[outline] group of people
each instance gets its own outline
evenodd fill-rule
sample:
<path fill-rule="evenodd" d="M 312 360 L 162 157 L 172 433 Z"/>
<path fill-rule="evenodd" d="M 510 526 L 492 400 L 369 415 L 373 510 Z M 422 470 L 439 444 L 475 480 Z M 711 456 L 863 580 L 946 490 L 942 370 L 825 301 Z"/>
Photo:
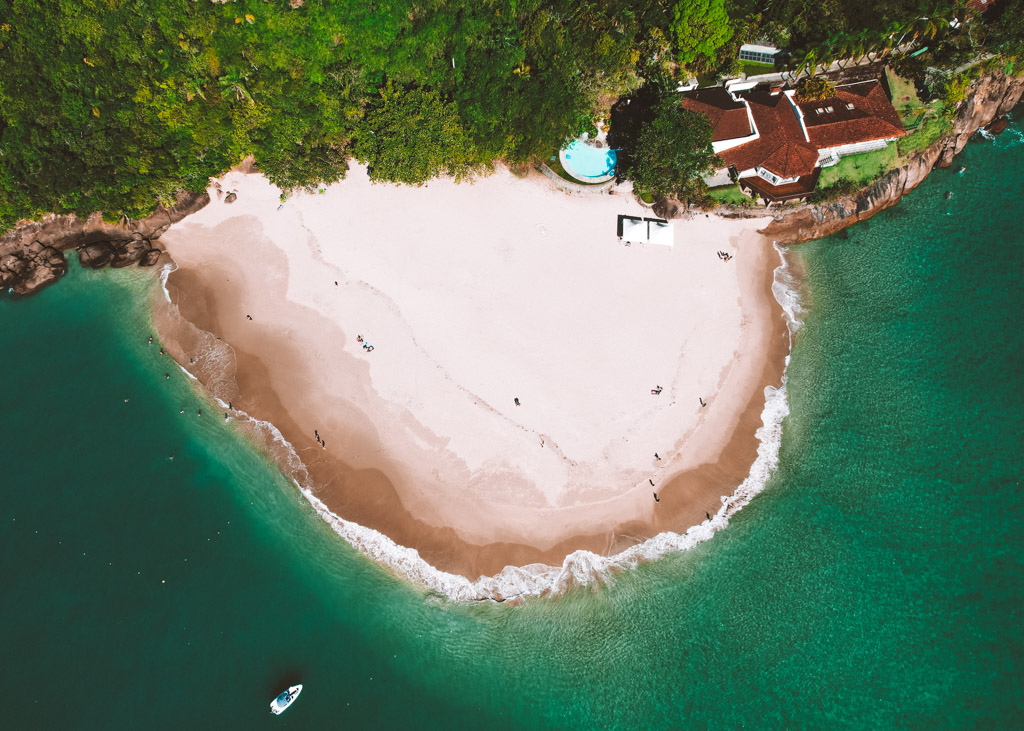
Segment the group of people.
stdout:
<path fill-rule="evenodd" d="M 374 350 L 374 346 L 370 345 L 363 337 L 362 335 L 357 335 L 357 342 L 362 343 L 362 348 L 368 352 L 372 352 Z"/>
<path fill-rule="evenodd" d="M 716 256 L 722 260 L 728 262 L 734 256 L 724 251 L 718 251 Z"/>
<path fill-rule="evenodd" d="M 326 445 L 325 440 L 323 440 L 320 436 L 318 430 L 314 430 L 316 440 L 320 444 L 322 448 L 326 449 Z"/>

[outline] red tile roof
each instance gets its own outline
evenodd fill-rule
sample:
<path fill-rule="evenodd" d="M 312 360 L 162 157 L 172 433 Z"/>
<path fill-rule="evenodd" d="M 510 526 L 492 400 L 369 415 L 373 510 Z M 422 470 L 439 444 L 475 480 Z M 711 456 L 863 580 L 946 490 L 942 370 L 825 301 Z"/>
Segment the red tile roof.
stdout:
<path fill-rule="evenodd" d="M 686 92 L 680 102 L 683 107 L 692 111 L 705 114 L 711 121 L 713 126 L 712 141 L 715 142 L 745 137 L 753 134 L 743 102 L 735 101 L 723 86 Z"/>
<path fill-rule="evenodd" d="M 799 120 L 788 98 L 783 94 L 773 94 L 762 91 L 751 91 L 743 95 L 749 104 L 760 137 L 756 140 L 719 152 L 718 155 L 726 166 L 734 166 L 740 171 L 760 166 L 782 177 L 793 177 L 809 175 L 815 168 L 819 156 L 817 147 L 805 140 Z"/>
<path fill-rule="evenodd" d="M 821 168 L 815 168 L 814 172 L 807 176 L 802 176 L 793 183 L 776 186 L 756 175 L 740 179 L 739 184 L 741 188 L 751 191 L 769 201 L 775 202 L 805 198 L 814 190 L 820 176 Z"/>
<path fill-rule="evenodd" d="M 899 116 L 878 80 L 837 86 L 835 97 L 807 102 L 800 102 L 797 106 L 801 109 L 810 142 L 820 149 L 903 136 L 906 134 Z"/>

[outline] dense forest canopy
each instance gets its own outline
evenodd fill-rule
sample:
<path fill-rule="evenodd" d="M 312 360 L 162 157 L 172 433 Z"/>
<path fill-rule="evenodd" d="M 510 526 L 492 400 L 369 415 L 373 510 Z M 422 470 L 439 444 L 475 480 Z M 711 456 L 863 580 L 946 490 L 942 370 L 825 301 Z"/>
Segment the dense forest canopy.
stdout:
<path fill-rule="evenodd" d="M 213 177 L 252 154 L 267 177 L 287 190 L 340 179 L 351 155 L 369 164 L 375 179 L 417 183 L 437 174 L 465 175 L 500 160 L 516 163 L 551 154 L 619 96 L 645 84 L 721 67 L 743 40 L 766 34 L 793 45 L 820 46 L 843 34 L 876 38 L 956 6 L 931 0 L 703 0 L 394 0 L 390 2 L 359 0 L 1 0 L 0 5 L 0 228 L 48 212 L 104 213 L 108 218 L 140 217 L 181 190 L 201 191 Z"/>

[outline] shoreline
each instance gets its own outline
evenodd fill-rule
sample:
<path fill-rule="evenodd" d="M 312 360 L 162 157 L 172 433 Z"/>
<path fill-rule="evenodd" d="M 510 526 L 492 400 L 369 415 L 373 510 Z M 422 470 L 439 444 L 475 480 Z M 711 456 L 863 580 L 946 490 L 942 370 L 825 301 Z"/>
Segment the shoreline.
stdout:
<path fill-rule="evenodd" d="M 633 491 L 651 505 L 624 520 L 610 519 L 599 508 L 591 523 L 597 530 L 578 530 L 548 539 L 480 540 L 464 527 L 478 517 L 472 513 L 454 527 L 412 491 L 400 492 L 387 470 L 391 471 L 401 489 L 402 471 L 378 458 L 367 468 L 319 446 L 300 424 L 303 409 L 284 404 L 267 377 L 271 370 L 286 371 L 308 387 L 309 377 L 299 359 L 289 354 L 288 337 L 262 337 L 260 353 L 272 352 L 275 362 L 270 368 L 226 325 L 225 303 L 241 294 L 227 292 L 225 280 L 213 291 L 185 268 L 164 275 L 166 292 L 175 303 L 155 315 L 163 343 L 184 368 L 190 369 L 213 396 L 281 432 L 277 444 L 263 436 L 264 447 L 292 478 L 321 515 L 359 549 L 415 581 L 461 599 L 479 595 L 494 599 L 522 592 L 511 590 L 525 575 L 550 577 L 551 571 L 588 555 L 587 562 L 608 562 L 610 556 L 643 555 L 648 545 L 671 533 L 678 539 L 692 540 L 693 527 L 710 529 L 729 504 L 727 499 L 746 478 L 763 444 L 755 434 L 766 408 L 765 386 L 781 386 L 789 345 L 788 328 L 772 292 L 778 268 L 762 265 L 747 296 L 757 301 L 746 306 L 772 312 L 774 324 L 757 339 L 758 361 L 747 381 L 749 390 L 733 408 L 737 415 L 714 445 L 709 442 L 708 457 L 678 470 L 657 486 L 660 501 L 655 508 L 646 485 Z M 349 426 L 342 438 L 348 452 L 373 448 L 374 423 L 353 409 L 347 414 Z M 225 262 L 203 262 L 203 276 L 235 280 L 229 286 L 243 288 L 237 271 L 217 271 Z M 759 238 L 762 260 L 776 253 Z M 298 307 L 302 318 L 315 317 L 308 309 L 285 302 L 284 307 Z M 424 564 L 410 571 L 410 550 Z M 613 516 L 623 512 L 615 494 L 611 498 Z M 399 566 L 381 553 L 405 555 Z M 427 580 L 427 567 L 448 578 Z M 174 230 L 166 238 L 172 257 L 175 252 Z M 370 543 L 390 543 L 392 549 L 370 548 Z M 341 354 L 324 350 L 323 358 L 341 358 Z M 332 443 L 337 443 L 339 430 L 331 427 Z M 270 299 L 276 297 L 264 288 L 259 291 Z M 534 586 L 526 594 L 547 591 Z M 363 534 L 368 531 L 380 537 L 372 540 Z M 184 318 L 174 323 L 174 309 Z M 237 382 L 224 374 L 237 372 Z M 321 333 L 330 323 L 318 323 Z M 508 572 L 518 577 L 509 584 Z M 625 506 L 637 503 L 627 496 Z M 573 206 L 573 198 L 559 202 Z"/>
<path fill-rule="evenodd" d="M 513 604 L 532 597 L 556 595 L 576 586 L 585 586 L 676 551 L 686 550 L 706 541 L 728 526 L 729 519 L 764 488 L 777 465 L 783 421 L 789 412 L 786 396 L 786 373 L 793 340 L 802 323 L 803 304 L 791 263 L 781 248 L 774 247 L 782 263 L 772 271 L 772 296 L 783 310 L 788 344 L 778 387 L 765 386 L 757 430 L 748 436 L 754 445 L 754 460 L 733 492 L 718 496 L 720 506 L 709 519 L 678 532 L 665 530 L 609 556 L 579 548 L 553 564 L 538 563 L 510 566 L 473 580 L 430 564 L 416 549 L 404 546 L 378 531 L 337 515 L 306 485 L 312 478 L 298 452 L 274 424 L 257 419 L 236 406 L 229 413 L 257 448 L 278 465 L 312 507 L 334 532 L 359 552 L 403 580 L 453 601 L 490 601 Z M 162 296 L 154 295 L 154 315 L 159 319 L 168 317 L 168 308 L 173 308 L 165 283 L 173 264 L 166 264 L 161 277 L 164 281 Z M 226 411 L 229 406 L 180 362 L 178 366 Z M 232 352 L 230 346 L 222 345 L 222 355 Z"/>

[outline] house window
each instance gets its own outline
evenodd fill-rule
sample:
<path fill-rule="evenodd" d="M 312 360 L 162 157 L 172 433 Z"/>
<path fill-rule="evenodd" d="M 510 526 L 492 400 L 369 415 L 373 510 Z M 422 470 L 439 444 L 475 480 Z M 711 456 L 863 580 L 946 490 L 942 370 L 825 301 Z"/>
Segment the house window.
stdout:
<path fill-rule="evenodd" d="M 854 104 L 850 103 L 848 103 L 847 102 L 846 107 L 849 110 L 853 110 L 854 108 Z"/>
<path fill-rule="evenodd" d="M 834 108 L 835 107 L 829 106 L 824 110 L 829 113 L 830 113 L 834 112 Z"/>
<path fill-rule="evenodd" d="M 739 59 L 745 61 L 749 61 L 766 64 L 774 64 L 775 53 L 769 53 L 757 51 L 745 50 L 740 50 L 739 55 Z"/>
<path fill-rule="evenodd" d="M 761 167 L 756 167 L 755 171 L 758 176 L 776 186 L 783 185 L 795 182 L 799 179 L 799 176 L 787 178 L 779 176 L 772 172 Z"/>

